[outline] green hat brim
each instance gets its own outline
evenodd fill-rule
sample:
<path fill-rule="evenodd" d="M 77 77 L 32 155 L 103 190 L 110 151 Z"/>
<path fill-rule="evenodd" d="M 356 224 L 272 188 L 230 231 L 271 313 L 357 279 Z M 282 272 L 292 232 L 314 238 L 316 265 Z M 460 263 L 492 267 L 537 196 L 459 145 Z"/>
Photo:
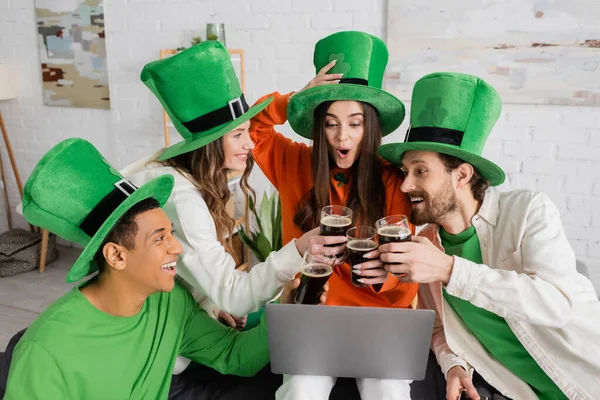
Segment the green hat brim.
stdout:
<path fill-rule="evenodd" d="M 305 138 L 312 139 L 314 120 L 314 111 L 322 103 L 328 101 L 361 101 L 372 105 L 378 110 L 382 136 L 386 136 L 396 130 L 404 120 L 405 114 L 404 104 L 397 98 L 388 92 L 372 87 L 357 84 L 339 83 L 314 87 L 298 93 L 291 98 L 287 110 L 287 115 L 289 123 L 294 131 Z"/>
<path fill-rule="evenodd" d="M 250 119 L 268 106 L 273 99 L 273 96 L 249 108 L 247 112 L 240 117 L 230 122 L 218 126 L 204 133 L 195 139 L 179 142 L 165 149 L 158 158 L 160 161 L 169 159 L 176 156 L 195 150 L 218 139 Z M 180 128 L 183 128 L 182 124 Z"/>
<path fill-rule="evenodd" d="M 98 270 L 97 264 L 94 260 L 94 256 L 110 232 L 124 214 L 137 203 L 148 198 L 154 198 L 160 203 L 161 207 L 166 203 L 170 195 L 174 185 L 174 178 L 170 175 L 165 175 L 156 178 L 145 184 L 134 192 L 122 203 L 117 208 L 104 222 L 86 246 L 71 268 L 66 279 L 67 282 L 75 282 L 89 275 Z"/>
<path fill-rule="evenodd" d="M 409 151 L 432 151 L 456 157 L 472 165 L 478 172 L 483 177 L 493 186 L 497 186 L 503 183 L 505 179 L 505 174 L 503 170 L 494 163 L 482 157 L 449 144 L 430 142 L 404 142 L 402 143 L 392 143 L 384 145 L 379 148 L 379 154 L 385 159 L 395 165 L 401 165 L 404 154 Z"/>

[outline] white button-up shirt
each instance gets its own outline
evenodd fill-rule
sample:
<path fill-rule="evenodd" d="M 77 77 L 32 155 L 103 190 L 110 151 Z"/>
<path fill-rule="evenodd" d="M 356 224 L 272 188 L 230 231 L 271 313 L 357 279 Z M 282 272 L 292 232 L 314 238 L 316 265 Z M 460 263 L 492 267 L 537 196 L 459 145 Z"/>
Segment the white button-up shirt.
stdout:
<path fill-rule="evenodd" d="M 499 193 L 493 188 L 489 188 L 479 211 L 472 220 L 480 242 L 483 264 L 477 264 L 460 257 L 455 257 L 451 278 L 446 288 L 447 292 L 504 318 L 518 339 L 533 358 L 570 400 L 600 400 L 600 303 L 591 282 L 577 271 L 575 255 L 564 233 L 558 210 L 549 198 L 542 193 L 525 190 Z M 469 371 L 472 367 L 489 383 L 505 395 L 516 400 L 538 399 L 530 387 L 492 357 L 466 327 L 460 318 L 443 298 L 440 282 L 420 285 L 419 300 L 420 307 L 434 309 L 437 315 L 431 346 L 445 375 L 452 366 L 460 365 Z M 424 227 L 418 235 L 428 237 L 437 247 L 442 249 L 438 225 L 431 224 Z"/>

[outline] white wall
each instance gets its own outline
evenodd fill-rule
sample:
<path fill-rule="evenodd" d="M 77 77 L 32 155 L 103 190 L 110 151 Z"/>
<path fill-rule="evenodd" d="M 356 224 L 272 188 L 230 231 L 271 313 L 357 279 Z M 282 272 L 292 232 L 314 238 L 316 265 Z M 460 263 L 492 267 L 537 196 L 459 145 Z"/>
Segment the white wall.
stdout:
<path fill-rule="evenodd" d="M 502 114 L 486 145 L 484 155 L 504 169 L 507 175 L 507 181 L 498 189 L 504 191 L 520 188 L 528 188 L 545 192 L 556 204 L 560 210 L 564 228 L 577 257 L 586 263 L 596 289 L 600 292 L 600 109 L 579 107 L 504 105 Z M 405 120 L 400 129 L 385 139 L 385 142 L 402 141 L 409 122 Z"/>
<path fill-rule="evenodd" d="M 18 161 L 22 178 L 26 180 L 39 158 L 53 145 L 64 138 L 78 136 L 90 140 L 112 162 L 120 168 L 162 146 L 162 116 L 159 104 L 139 80 L 139 74 L 144 64 L 158 57 L 159 49 L 188 45 L 189 39 L 197 34 L 205 38 L 205 25 L 209 22 L 225 22 L 228 47 L 245 49 L 246 57 L 247 98 L 252 102 L 263 94 L 276 90 L 285 92 L 301 88 L 313 76 L 312 51 L 317 40 L 337 30 L 363 30 L 385 38 L 386 0 L 365 1 L 355 0 L 203 0 L 105 0 L 106 32 L 112 109 L 104 110 L 47 107 L 43 105 L 33 0 L 0 0 L 0 62 L 8 64 L 16 74 L 20 98 L 0 104 Z M 550 106 L 526 106 L 506 105 L 501 119 L 491 137 L 486 154 L 505 169 L 509 178 L 503 189 L 524 187 L 546 191 L 560 208 L 567 233 L 579 258 L 588 262 L 596 287 L 600 289 L 600 152 L 600 109 Z M 9 185 L 12 203 L 16 204 L 18 197 L 16 187 L 12 181 Z M 0 231 L 7 229 L 4 208 L 0 206 Z M 386 141 L 403 139 L 406 124 Z M 255 185 L 266 187 L 263 180 L 255 177 Z M 282 131 L 298 139 L 287 126 Z M 4 166 L 8 167 L 7 155 L 3 152 Z"/>

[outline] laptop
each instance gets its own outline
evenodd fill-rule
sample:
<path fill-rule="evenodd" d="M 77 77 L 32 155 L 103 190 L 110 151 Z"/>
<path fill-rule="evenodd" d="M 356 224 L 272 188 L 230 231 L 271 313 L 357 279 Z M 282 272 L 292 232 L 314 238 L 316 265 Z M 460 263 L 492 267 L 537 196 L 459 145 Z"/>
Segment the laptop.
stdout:
<path fill-rule="evenodd" d="M 274 374 L 317 375 L 339 377 L 414 380 L 422 380 L 425 376 L 433 328 L 435 311 L 424 310 L 338 306 L 323 306 L 288 304 L 267 304 L 266 309 L 266 320 L 270 353 L 271 370 Z"/>

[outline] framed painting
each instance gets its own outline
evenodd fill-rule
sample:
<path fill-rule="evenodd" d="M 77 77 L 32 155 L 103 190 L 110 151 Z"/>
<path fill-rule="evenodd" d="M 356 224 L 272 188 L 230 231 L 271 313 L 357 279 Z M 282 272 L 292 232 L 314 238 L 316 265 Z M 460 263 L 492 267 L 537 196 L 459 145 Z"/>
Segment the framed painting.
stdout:
<path fill-rule="evenodd" d="M 44 104 L 51 106 L 81 107 L 106 109 L 110 108 L 105 37 L 103 0 L 70 0 L 66 1 L 44 0 L 35 0 L 35 6 L 39 44 L 39 50 L 43 81 L 43 92 Z"/>
<path fill-rule="evenodd" d="M 410 100 L 412 88 L 416 80 L 431 72 L 447 71 L 469 73 L 483 78 L 497 89 L 505 103 L 522 104 L 552 104 L 582 106 L 600 106 L 600 35 L 597 27 L 600 16 L 600 4 L 586 0 L 559 1 L 555 0 L 471 0 L 437 3 L 435 7 L 423 4 L 422 0 L 388 0 L 387 41 L 390 55 L 386 77 L 386 89 L 404 100 Z"/>

